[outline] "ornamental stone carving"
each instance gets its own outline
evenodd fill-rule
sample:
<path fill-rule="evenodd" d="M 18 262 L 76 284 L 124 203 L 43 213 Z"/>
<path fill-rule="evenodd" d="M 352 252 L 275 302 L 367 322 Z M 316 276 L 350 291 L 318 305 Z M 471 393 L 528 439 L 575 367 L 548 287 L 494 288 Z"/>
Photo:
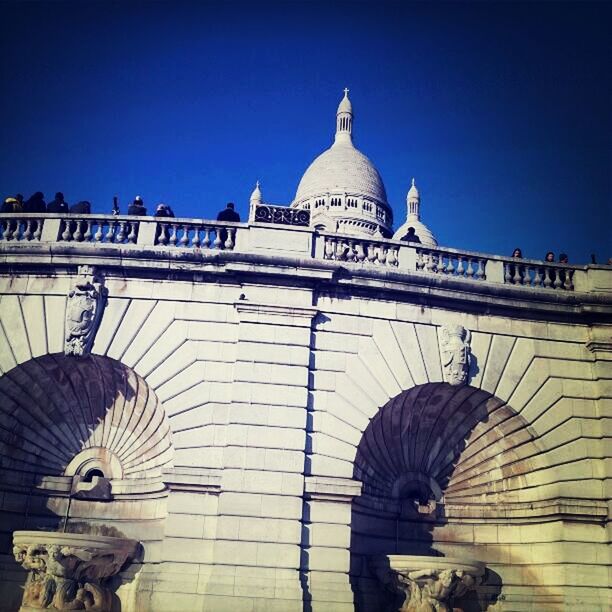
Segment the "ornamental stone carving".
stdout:
<path fill-rule="evenodd" d="M 388 556 L 377 556 L 372 559 L 372 566 L 376 574 L 387 589 L 395 592 L 399 591 L 403 593 L 405 600 L 397 612 L 462 612 L 461 608 L 457 601 L 469 591 L 475 589 L 481 584 L 485 569 L 484 565 L 478 561 L 441 557 L 390 555 Z"/>
<path fill-rule="evenodd" d="M 20 612 L 41 609 L 64 611 L 73 610 L 87 610 L 91 612 L 107 612 L 113 609 L 113 594 L 104 584 L 105 579 L 118 573 L 124 564 L 137 553 L 138 542 L 124 538 L 94 535 L 35 531 L 19 531 L 14 533 L 13 557 L 29 572 L 26 582 Z"/>
<path fill-rule="evenodd" d="M 440 351 L 445 381 L 452 385 L 461 385 L 467 382 L 470 358 L 470 347 L 471 335 L 470 331 L 460 325 L 443 325 L 441 328 L 440 341 Z"/>
<path fill-rule="evenodd" d="M 79 276 L 68 295 L 66 310 L 65 331 L 65 344 L 64 351 L 66 355 L 72 355 L 81 356 L 90 353 L 94 338 L 101 319 L 106 300 L 107 291 L 103 286 L 103 279 L 92 266 L 83 265 L 78 268 Z"/>

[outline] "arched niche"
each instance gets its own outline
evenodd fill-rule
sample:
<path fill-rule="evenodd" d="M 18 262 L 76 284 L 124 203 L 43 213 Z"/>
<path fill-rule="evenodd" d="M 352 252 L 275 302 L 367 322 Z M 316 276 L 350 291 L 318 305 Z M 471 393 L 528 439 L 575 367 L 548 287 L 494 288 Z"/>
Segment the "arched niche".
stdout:
<path fill-rule="evenodd" d="M 354 477 L 363 483 L 362 494 L 353 500 L 351 527 L 351 578 L 357 610 L 382 609 L 388 604 L 370 567 L 371 556 L 394 554 L 407 555 L 448 556 L 445 542 L 436 542 L 436 530 L 449 524 L 449 515 L 454 516 L 458 525 L 482 518 L 482 509 L 503 517 L 504 505 L 518 501 L 524 476 L 531 468 L 529 457 L 537 455 L 539 450 L 527 422 L 506 403 L 488 392 L 468 386 L 452 386 L 447 383 L 436 382 L 416 386 L 394 397 L 378 411 L 365 430 L 358 446 L 354 463 Z M 478 549 L 478 538 L 467 538 L 464 542 L 473 555 Z M 487 562 L 484 548 L 479 558 Z"/>
<path fill-rule="evenodd" d="M 172 452 L 169 424 L 159 400 L 143 379 L 131 369 L 111 358 L 94 355 L 83 357 L 67 357 L 61 354 L 52 354 L 32 359 L 14 368 L 0 377 L 0 475 L 72 476 L 93 469 L 101 470 L 108 478 L 132 479 L 161 477 L 161 470 L 171 462 Z"/>

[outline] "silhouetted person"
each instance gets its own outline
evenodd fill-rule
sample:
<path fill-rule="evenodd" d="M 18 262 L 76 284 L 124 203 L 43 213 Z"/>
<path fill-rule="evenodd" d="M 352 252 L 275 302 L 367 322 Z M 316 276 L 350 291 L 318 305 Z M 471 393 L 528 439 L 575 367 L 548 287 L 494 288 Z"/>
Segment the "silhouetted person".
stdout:
<path fill-rule="evenodd" d="M 35 192 L 24 204 L 24 212 L 29 213 L 42 213 L 46 212 L 46 206 L 44 200 L 44 196 L 42 192 Z"/>
<path fill-rule="evenodd" d="M 563 286 L 564 288 L 565 286 L 567 277 L 566 270 L 560 268 L 559 273 L 559 278 Z M 564 264 L 568 264 L 568 255 L 562 252 L 559 256 L 559 263 Z M 570 274 L 570 280 L 571 278 L 571 272 Z"/>
<path fill-rule="evenodd" d="M 564 253 L 561 253 L 559 256 L 559 263 L 566 264 L 568 264 L 568 255 Z"/>
<path fill-rule="evenodd" d="M 174 213 L 170 207 L 162 203 L 161 203 L 157 206 L 154 217 L 174 217 Z"/>
<path fill-rule="evenodd" d="M 119 197 L 115 196 L 113 198 L 113 202 L 112 215 L 117 216 L 120 214 L 120 209 L 118 203 L 118 198 Z"/>
<path fill-rule="evenodd" d="M 240 216 L 234 209 L 234 203 L 229 202 L 225 209 L 220 212 L 217 217 L 217 220 L 221 221 L 230 222 L 240 222 Z"/>
<path fill-rule="evenodd" d="M 0 210 L 1 213 L 18 213 L 23 212 L 23 207 L 21 203 L 17 199 L 13 197 L 7 197 L 4 201 Z"/>
<path fill-rule="evenodd" d="M 69 213 L 69 206 L 65 201 L 63 193 L 57 192 L 55 195 L 55 199 L 48 203 L 47 208 L 47 212 L 52 213 Z"/>
<path fill-rule="evenodd" d="M 70 207 L 70 214 L 91 214 L 91 203 L 88 201 L 80 201 Z"/>
<path fill-rule="evenodd" d="M 421 241 L 418 235 L 417 235 L 414 227 L 409 227 L 407 232 L 405 236 L 401 239 L 402 241 L 409 242 L 421 243 Z"/>
<path fill-rule="evenodd" d="M 15 196 L 15 198 L 18 202 L 21 207 L 22 210 L 23 208 L 24 198 L 23 194 L 19 193 L 18 192 Z"/>
<path fill-rule="evenodd" d="M 593 264 L 597 264 L 596 258 L 595 254 L 591 254 L 591 263 Z"/>
<path fill-rule="evenodd" d="M 522 266 L 515 266 L 512 264 L 508 264 L 508 270 L 510 277 L 510 282 L 516 284 L 522 284 L 524 280 L 524 270 Z M 520 248 L 515 248 L 511 256 L 516 259 L 523 259 L 522 251 Z M 515 277 L 517 270 L 518 272 L 519 279 L 515 279 Z"/>
<path fill-rule="evenodd" d="M 128 215 L 143 216 L 147 215 L 147 210 L 143 203 L 141 196 L 136 196 L 133 203 L 128 207 Z"/>
<path fill-rule="evenodd" d="M 553 252 L 552 251 L 548 251 L 550 252 L 547 252 L 545 258 L 545 262 L 552 263 L 556 262 L 555 261 L 555 257 Z"/>

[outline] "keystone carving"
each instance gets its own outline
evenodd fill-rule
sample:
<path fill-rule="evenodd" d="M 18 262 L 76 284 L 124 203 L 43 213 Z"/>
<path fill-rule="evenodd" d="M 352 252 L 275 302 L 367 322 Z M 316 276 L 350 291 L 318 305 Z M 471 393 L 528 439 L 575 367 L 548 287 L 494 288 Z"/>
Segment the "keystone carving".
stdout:
<path fill-rule="evenodd" d="M 92 266 L 81 265 L 78 270 L 79 276 L 68 295 L 65 326 L 65 344 L 64 351 L 66 355 L 82 356 L 90 353 L 94 338 L 100 323 L 107 296 L 107 291 L 103 286 L 103 279 L 96 272 Z"/>
<path fill-rule="evenodd" d="M 441 329 L 440 344 L 441 357 L 445 381 L 452 385 L 461 385 L 466 383 L 468 374 L 470 358 L 470 345 L 471 335 L 470 331 L 460 325 L 443 325 Z"/>

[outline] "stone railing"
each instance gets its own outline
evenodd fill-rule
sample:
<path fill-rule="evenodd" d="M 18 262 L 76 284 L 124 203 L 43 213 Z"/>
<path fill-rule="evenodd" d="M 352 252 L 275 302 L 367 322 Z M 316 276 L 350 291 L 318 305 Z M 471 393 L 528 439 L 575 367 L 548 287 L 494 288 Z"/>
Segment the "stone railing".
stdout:
<path fill-rule="evenodd" d="M 574 277 L 575 271 L 574 267 L 568 265 L 521 259 L 509 259 L 503 261 L 504 269 L 504 283 L 508 284 L 564 290 L 570 291 L 574 289 Z"/>
<path fill-rule="evenodd" d="M 255 208 L 253 220 L 257 223 L 267 223 L 298 226 L 305 227 L 309 227 L 310 223 L 310 211 L 296 208 L 263 204 L 255 206 Z"/>
<path fill-rule="evenodd" d="M 41 239 L 42 231 L 44 220 L 41 215 L 33 214 L 2 214 L 0 217 L 0 241 L 29 241 L 33 240 L 37 241 Z"/>
<path fill-rule="evenodd" d="M 397 267 L 399 263 L 399 250 L 402 244 L 394 241 L 371 239 L 333 234 L 322 234 L 324 238 L 324 246 L 323 255 L 324 259 L 331 260 Z"/>
<path fill-rule="evenodd" d="M 138 233 L 139 222 L 129 217 L 123 217 L 86 215 L 81 216 L 72 215 L 60 219 L 59 234 L 58 241 L 64 241 L 124 244 L 136 244 Z"/>
<path fill-rule="evenodd" d="M 482 280 L 486 279 L 486 266 L 488 259 L 482 255 L 478 255 L 458 252 L 459 251 L 427 248 L 416 245 L 416 269 L 421 271 L 468 278 L 478 280 Z"/>
<path fill-rule="evenodd" d="M 233 250 L 236 244 L 236 224 L 220 222 L 213 223 L 191 222 L 186 222 L 178 220 L 158 220 L 155 238 L 155 245 L 186 247 L 209 249 L 207 248 Z"/>
<path fill-rule="evenodd" d="M 15 245 L 16 250 L 23 245 L 37 243 L 56 243 L 69 245 L 114 246 L 133 249 L 156 247 L 165 250 L 222 250 L 246 253 L 299 257 L 346 263 L 354 266 L 380 268 L 479 282 L 483 281 L 542 291 L 612 291 L 612 282 L 609 266 L 579 266 L 505 257 L 449 248 L 434 248 L 395 240 L 316 231 L 301 225 L 306 220 L 309 211 L 261 204 L 260 218 L 247 223 L 233 223 L 196 219 L 100 215 L 23 214 L 0 214 L 0 245 Z M 269 220 L 260 223 L 264 215 Z"/>

